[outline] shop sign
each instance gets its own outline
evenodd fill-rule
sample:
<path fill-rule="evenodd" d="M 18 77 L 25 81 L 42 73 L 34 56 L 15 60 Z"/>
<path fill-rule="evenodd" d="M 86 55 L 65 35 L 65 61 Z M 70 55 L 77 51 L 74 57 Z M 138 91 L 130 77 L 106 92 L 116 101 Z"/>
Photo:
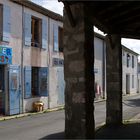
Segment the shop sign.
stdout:
<path fill-rule="evenodd" d="M 64 64 L 64 60 L 62 59 L 57 58 L 53 58 L 53 66 L 63 66 Z"/>
<path fill-rule="evenodd" d="M 0 46 L 0 64 L 12 64 L 12 48 L 4 47 L 5 46 Z"/>

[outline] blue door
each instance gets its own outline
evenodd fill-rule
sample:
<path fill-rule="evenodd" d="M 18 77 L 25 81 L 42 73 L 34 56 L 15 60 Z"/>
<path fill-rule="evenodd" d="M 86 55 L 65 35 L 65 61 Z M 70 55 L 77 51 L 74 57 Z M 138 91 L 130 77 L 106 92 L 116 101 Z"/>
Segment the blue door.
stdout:
<path fill-rule="evenodd" d="M 59 67 L 61 68 L 58 68 L 57 72 L 58 82 L 58 105 L 63 105 L 64 103 L 64 95 L 65 85 L 64 76 L 64 72 L 63 67 Z"/>
<path fill-rule="evenodd" d="M 10 65 L 9 70 L 9 115 L 18 114 L 20 113 L 20 96 L 19 85 L 20 79 L 19 81 L 20 70 L 19 66 L 15 65 Z"/>

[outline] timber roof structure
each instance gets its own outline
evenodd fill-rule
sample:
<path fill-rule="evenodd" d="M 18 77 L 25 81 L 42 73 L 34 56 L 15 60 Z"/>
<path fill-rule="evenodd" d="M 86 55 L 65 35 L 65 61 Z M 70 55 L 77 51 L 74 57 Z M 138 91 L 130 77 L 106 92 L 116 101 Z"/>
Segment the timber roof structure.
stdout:
<path fill-rule="evenodd" d="M 140 39 L 140 1 L 133 0 L 127 1 L 126 0 L 120 1 L 102 1 L 80 0 L 75 0 L 77 1 L 71 0 L 59 0 L 62 1 L 64 3 L 65 7 L 68 6 L 69 6 L 75 3 L 84 3 L 84 5 L 88 7 L 88 10 L 90 14 L 91 12 L 90 18 L 93 22 L 94 25 L 105 33 L 110 34 L 120 34 L 121 36 L 122 37 L 127 38 L 131 38 Z M 88 14 L 87 16 L 89 16 Z"/>

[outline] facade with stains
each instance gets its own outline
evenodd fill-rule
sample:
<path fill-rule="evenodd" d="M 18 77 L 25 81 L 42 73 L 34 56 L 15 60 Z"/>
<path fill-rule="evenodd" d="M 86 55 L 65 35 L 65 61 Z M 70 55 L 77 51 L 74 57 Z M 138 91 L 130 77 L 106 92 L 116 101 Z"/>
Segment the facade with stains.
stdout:
<path fill-rule="evenodd" d="M 62 16 L 59 15 L 48 10 L 29 1 L 20 1 L 4 0 L 0 0 L 0 13 L 1 17 L 0 24 L 0 114 L 12 115 L 27 112 L 33 110 L 33 102 L 38 101 L 43 101 L 45 109 L 55 107 L 64 104 L 64 88 L 63 63 L 63 54 L 62 41 L 63 29 Z"/>

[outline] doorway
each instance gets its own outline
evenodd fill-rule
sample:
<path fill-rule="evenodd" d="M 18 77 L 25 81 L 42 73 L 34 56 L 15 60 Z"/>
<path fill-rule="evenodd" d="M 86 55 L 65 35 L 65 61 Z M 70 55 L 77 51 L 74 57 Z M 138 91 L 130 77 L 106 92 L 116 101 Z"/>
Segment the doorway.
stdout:
<path fill-rule="evenodd" d="M 5 94 L 4 81 L 4 66 L 2 65 L 0 65 L 0 115 L 4 115 L 5 113 L 5 95 L 4 92 Z"/>

